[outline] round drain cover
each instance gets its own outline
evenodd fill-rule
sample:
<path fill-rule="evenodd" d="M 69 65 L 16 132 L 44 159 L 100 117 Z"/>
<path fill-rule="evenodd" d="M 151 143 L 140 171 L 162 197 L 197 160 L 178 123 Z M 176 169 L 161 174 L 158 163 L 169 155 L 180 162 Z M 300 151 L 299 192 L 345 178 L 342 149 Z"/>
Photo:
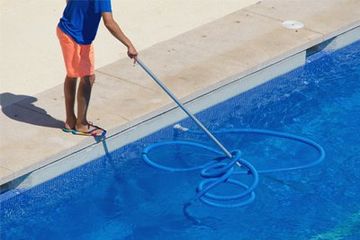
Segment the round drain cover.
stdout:
<path fill-rule="evenodd" d="M 301 22 L 294 20 L 287 20 L 282 23 L 282 24 L 285 28 L 292 29 L 300 29 L 304 27 L 304 24 Z"/>

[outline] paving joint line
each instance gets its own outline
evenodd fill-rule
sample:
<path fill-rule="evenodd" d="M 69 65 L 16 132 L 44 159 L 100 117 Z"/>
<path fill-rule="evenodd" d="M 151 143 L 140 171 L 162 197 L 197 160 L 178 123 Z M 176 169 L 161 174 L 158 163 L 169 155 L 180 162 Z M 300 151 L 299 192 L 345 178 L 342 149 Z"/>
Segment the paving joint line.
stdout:
<path fill-rule="evenodd" d="M 280 22 L 282 22 L 285 20 L 278 18 L 274 17 L 259 13 L 249 10 L 245 9 L 243 11 L 251 13 L 255 15 L 256 15 L 270 19 Z M 304 29 L 308 31 L 322 35 L 324 38 L 325 34 L 309 28 L 305 26 L 301 29 Z"/>
<path fill-rule="evenodd" d="M 156 92 L 159 92 L 154 89 L 144 86 L 140 84 L 135 83 L 131 81 L 124 79 L 120 77 L 116 76 L 115 75 L 100 71 L 101 70 L 97 70 L 95 71 L 105 75 L 119 80 L 124 81 L 133 85 L 135 85 L 139 87 L 144 88 L 153 92 L 158 93 Z"/>

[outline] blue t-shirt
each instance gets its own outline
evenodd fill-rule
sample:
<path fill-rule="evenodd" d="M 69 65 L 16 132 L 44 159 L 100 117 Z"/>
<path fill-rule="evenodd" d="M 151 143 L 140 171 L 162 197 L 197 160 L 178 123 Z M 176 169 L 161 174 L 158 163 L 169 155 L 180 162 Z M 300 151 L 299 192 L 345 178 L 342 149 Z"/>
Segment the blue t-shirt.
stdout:
<path fill-rule="evenodd" d="M 58 27 L 65 33 L 71 37 L 79 44 L 87 45 L 92 43 L 95 38 L 99 25 L 101 18 L 101 14 L 104 12 L 112 12 L 111 4 L 111 0 L 69 0 L 63 14 L 63 16 L 60 20 Z"/>

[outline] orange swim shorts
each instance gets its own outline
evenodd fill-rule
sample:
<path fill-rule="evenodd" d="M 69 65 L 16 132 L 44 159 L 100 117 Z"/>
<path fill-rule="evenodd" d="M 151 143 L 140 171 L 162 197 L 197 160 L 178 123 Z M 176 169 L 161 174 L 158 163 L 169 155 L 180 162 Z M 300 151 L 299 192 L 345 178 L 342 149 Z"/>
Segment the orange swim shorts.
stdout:
<path fill-rule="evenodd" d="M 59 39 L 65 63 L 68 78 L 69 77 L 80 77 L 89 76 L 94 74 L 94 52 L 92 44 L 86 45 L 82 45 L 75 42 L 71 37 L 66 34 L 57 26 L 57 35 Z"/>

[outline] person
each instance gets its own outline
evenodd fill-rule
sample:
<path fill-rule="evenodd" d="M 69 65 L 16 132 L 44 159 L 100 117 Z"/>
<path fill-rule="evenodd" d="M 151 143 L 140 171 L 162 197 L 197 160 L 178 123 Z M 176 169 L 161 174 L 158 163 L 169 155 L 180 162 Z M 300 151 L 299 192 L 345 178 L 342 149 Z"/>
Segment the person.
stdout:
<path fill-rule="evenodd" d="M 94 49 L 92 43 L 96 36 L 101 19 L 108 30 L 114 37 L 127 47 L 127 53 L 129 57 L 135 61 L 138 54 L 137 51 L 130 40 L 123 32 L 116 21 L 113 19 L 111 0 L 67 0 L 65 9 L 61 18 L 57 26 L 57 33 L 63 54 L 66 70 L 66 74 L 64 86 L 66 116 L 65 125 L 63 131 L 75 134 L 90 136 L 103 136 L 107 131 L 93 124 L 87 120 L 87 113 L 91 94 L 91 90 L 95 80 L 94 65 Z M 75 96 L 77 101 L 77 116 L 74 111 Z M 76 97 L 77 78 L 81 78 L 80 79 Z"/>

